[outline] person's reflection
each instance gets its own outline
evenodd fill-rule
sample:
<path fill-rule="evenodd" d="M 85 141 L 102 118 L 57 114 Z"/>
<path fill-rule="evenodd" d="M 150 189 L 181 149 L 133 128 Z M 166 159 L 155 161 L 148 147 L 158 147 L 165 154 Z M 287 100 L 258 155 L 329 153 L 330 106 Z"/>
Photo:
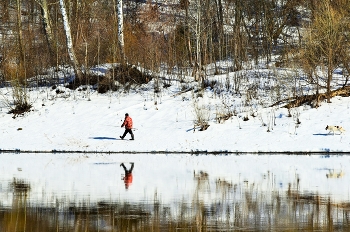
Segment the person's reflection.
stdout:
<path fill-rule="evenodd" d="M 122 179 L 123 181 L 124 179 L 125 189 L 128 189 L 130 185 L 131 183 L 132 185 L 133 175 L 132 177 L 132 172 L 134 167 L 134 163 L 132 162 L 131 161 L 131 166 L 129 170 L 128 170 L 124 164 L 125 163 L 121 163 L 120 167 L 121 166 L 122 166 L 125 172 L 124 178 L 123 176 Z"/>

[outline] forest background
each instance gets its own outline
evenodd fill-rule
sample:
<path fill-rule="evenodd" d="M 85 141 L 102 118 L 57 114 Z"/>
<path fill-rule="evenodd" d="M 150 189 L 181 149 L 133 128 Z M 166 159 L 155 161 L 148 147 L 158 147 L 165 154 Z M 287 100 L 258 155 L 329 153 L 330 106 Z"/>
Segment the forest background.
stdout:
<path fill-rule="evenodd" d="M 295 71 L 294 82 L 302 78 L 313 91 L 312 96 L 305 96 L 304 88 L 295 87 L 289 94 L 290 107 L 302 104 L 307 101 L 318 107 L 318 102 L 325 99 L 329 102 L 333 95 L 349 95 L 347 88 L 350 70 L 349 36 L 350 26 L 350 2 L 345 0 L 249 0 L 245 1 L 235 0 L 124 1 L 120 0 L 103 0 L 99 1 L 87 0 L 3 0 L 0 4 L 0 83 L 17 83 L 17 86 L 26 86 L 27 78 L 44 76 L 52 67 L 57 71 L 68 66 L 73 67 L 77 83 L 88 83 L 99 77 L 89 72 L 92 68 L 104 63 L 121 64 L 118 75 L 114 69 L 109 74 L 108 88 L 113 89 L 114 79 L 124 85 L 146 82 L 155 75 L 159 77 L 160 70 L 164 70 L 174 78 L 183 81 L 183 76 L 189 74 L 203 87 L 209 84 L 207 80 L 208 75 L 236 72 L 233 91 L 238 94 L 245 77 L 238 71 L 256 68 L 260 64 L 275 68 L 286 67 Z M 335 69 L 341 76 L 342 89 L 332 93 L 332 82 Z M 131 70 L 130 64 L 147 71 L 136 77 L 130 75 Z M 230 65 L 224 68 L 218 66 L 217 61 L 230 60 Z M 25 101 L 15 101 L 22 108 L 29 104 Z M 208 70 L 207 67 L 213 63 L 215 68 Z M 303 70 L 302 77 L 297 70 Z M 68 77 L 65 81 L 70 82 L 72 78 Z M 36 83 L 43 81 L 37 78 Z M 277 104 L 282 99 L 276 99 Z M 276 91 L 281 88 L 275 86 Z"/>

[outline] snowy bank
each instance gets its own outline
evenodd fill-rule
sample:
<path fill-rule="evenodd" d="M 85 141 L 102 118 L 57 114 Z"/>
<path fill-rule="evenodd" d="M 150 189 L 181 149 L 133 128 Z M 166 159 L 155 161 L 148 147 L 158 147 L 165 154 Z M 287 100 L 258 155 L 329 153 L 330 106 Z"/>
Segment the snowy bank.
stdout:
<path fill-rule="evenodd" d="M 191 91 L 180 94 L 178 89 L 170 87 L 158 95 L 151 91 L 132 91 L 128 93 L 118 92 L 102 94 L 92 91 L 70 91 L 66 88 L 64 93 L 57 94 L 55 90 L 48 88 L 39 88 L 30 91 L 30 99 L 33 105 L 32 111 L 27 113 L 23 116 L 14 117 L 8 113 L 8 108 L 3 103 L 0 112 L 1 150 L 40 151 L 121 152 L 197 152 L 201 151 L 214 152 L 350 152 L 350 142 L 348 133 L 332 135 L 325 130 L 327 125 L 339 125 L 349 130 L 350 126 L 349 115 L 350 98 L 334 97 L 331 104 L 323 102 L 319 108 L 312 108 L 305 106 L 292 109 L 288 112 L 287 108 L 258 108 L 253 116 L 243 111 L 238 111 L 236 115 L 221 123 L 215 120 L 215 116 L 218 105 L 222 100 L 217 98 L 209 91 L 205 92 L 203 96 L 194 101 Z M 194 128 L 196 118 L 195 105 L 200 103 L 207 105 L 209 129 L 202 131 Z M 119 137 L 125 130 L 120 127 L 125 113 L 129 113 L 134 122 L 135 141 L 128 141 L 130 135 L 123 141 Z M 1 88 L 2 96 L 10 96 L 11 92 L 9 88 Z M 248 122 L 242 119 L 249 117 Z"/>

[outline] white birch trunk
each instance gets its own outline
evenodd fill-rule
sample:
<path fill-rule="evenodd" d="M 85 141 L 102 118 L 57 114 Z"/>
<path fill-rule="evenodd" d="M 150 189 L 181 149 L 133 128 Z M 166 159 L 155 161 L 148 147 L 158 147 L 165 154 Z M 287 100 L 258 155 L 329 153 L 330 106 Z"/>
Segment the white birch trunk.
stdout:
<path fill-rule="evenodd" d="M 198 69 L 196 73 L 195 80 L 198 81 L 200 80 L 201 74 L 201 70 L 202 66 L 201 61 L 201 46 L 200 41 L 201 33 L 201 0 L 197 0 L 197 16 L 196 21 L 197 19 L 196 26 L 196 60 Z"/>
<path fill-rule="evenodd" d="M 50 18 L 49 14 L 49 10 L 47 2 L 47 0 L 36 0 L 36 2 L 40 5 L 42 12 L 42 19 L 43 25 L 45 32 L 45 34 L 47 41 L 51 58 L 54 58 L 55 50 L 55 45 L 54 38 L 52 30 Z"/>
<path fill-rule="evenodd" d="M 64 2 L 64 0 L 59 0 L 61 12 L 62 13 L 64 28 L 66 36 L 68 53 L 71 61 L 74 67 L 74 71 L 77 78 L 80 79 L 81 79 L 81 71 L 80 71 L 78 62 L 76 58 L 74 49 L 72 41 L 71 32 L 68 18 Z"/>
<path fill-rule="evenodd" d="M 117 8 L 118 26 L 118 40 L 121 52 L 122 59 L 123 63 L 124 63 L 126 59 L 125 55 L 124 40 L 124 33 L 123 14 L 123 0 L 116 0 L 118 1 Z"/>
<path fill-rule="evenodd" d="M 189 62 L 191 66 L 193 66 L 192 51 L 191 36 L 190 29 L 191 27 L 189 21 L 189 3 L 186 3 L 185 16 L 185 23 L 187 27 L 186 36 L 187 41 L 188 51 Z"/>

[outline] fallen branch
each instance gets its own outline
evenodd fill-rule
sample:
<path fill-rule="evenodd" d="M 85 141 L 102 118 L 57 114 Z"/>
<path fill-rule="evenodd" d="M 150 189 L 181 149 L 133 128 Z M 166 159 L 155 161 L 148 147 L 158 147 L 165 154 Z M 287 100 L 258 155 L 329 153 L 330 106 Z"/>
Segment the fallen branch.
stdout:
<path fill-rule="evenodd" d="M 327 99 L 327 93 L 322 93 L 320 94 L 304 95 L 302 96 L 292 97 L 281 100 L 271 105 L 271 107 L 279 105 L 285 102 L 290 102 L 283 106 L 285 108 L 294 108 L 300 106 L 304 104 L 314 104 L 315 107 L 318 107 L 318 103 L 326 99 Z M 349 97 L 350 95 L 350 86 L 346 86 L 330 92 L 330 98 L 332 98 L 336 96 Z"/>
<path fill-rule="evenodd" d="M 173 95 L 170 97 L 174 97 L 182 94 L 192 90 L 195 88 L 191 87 L 189 88 L 188 88 Z"/>

